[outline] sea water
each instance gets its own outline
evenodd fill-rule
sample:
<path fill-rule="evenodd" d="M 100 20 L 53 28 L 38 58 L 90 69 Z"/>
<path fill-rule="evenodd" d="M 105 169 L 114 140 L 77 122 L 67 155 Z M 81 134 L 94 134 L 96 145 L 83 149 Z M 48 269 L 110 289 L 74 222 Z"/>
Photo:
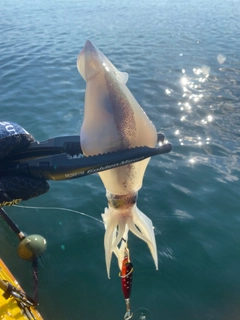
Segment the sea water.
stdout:
<path fill-rule="evenodd" d="M 77 0 L 34 1 L 0 0 L 0 121 L 7 120 L 19 123 L 39 141 L 57 136 L 78 134 L 83 117 L 85 83 L 77 71 L 76 60 L 86 40 L 90 39 L 119 69 L 129 74 L 128 87 L 151 119 L 158 130 L 164 133 L 173 146 L 171 153 L 152 158 L 147 169 L 138 201 L 139 208 L 150 217 L 154 225 L 158 250 L 159 270 L 155 270 L 153 262 L 146 244 L 130 234 L 129 245 L 134 271 L 131 303 L 134 319 L 195 320 L 237 320 L 240 316 L 240 192 L 239 179 L 240 149 L 239 145 L 240 129 L 240 6 L 238 0 L 172 0 L 115 0 L 111 1 L 97 0 L 87 1 Z M 46 195 L 21 203 L 25 208 L 13 207 L 5 209 L 21 229 L 28 234 L 39 233 L 47 239 L 48 247 L 40 262 L 39 269 L 39 309 L 46 320 L 88 320 L 123 319 L 125 308 L 116 259 L 111 264 L 111 281 L 107 278 L 103 246 L 104 228 L 101 222 L 76 213 L 58 209 L 39 209 L 26 207 L 54 207 L 67 208 L 85 213 L 99 220 L 106 205 L 105 190 L 97 174 L 83 178 L 67 181 L 50 181 L 51 188 Z M 17 255 L 18 239 L 2 220 L 0 224 L 0 255 L 30 296 L 34 290 L 30 262 L 22 261 Z"/>

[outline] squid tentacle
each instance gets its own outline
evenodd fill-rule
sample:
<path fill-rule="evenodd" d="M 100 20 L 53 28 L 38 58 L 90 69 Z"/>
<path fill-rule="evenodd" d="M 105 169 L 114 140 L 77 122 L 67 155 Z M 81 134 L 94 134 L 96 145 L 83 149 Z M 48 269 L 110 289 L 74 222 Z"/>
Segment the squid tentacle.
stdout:
<path fill-rule="evenodd" d="M 152 221 L 142 212 L 135 205 L 129 209 L 129 214 L 124 216 L 123 217 L 121 208 L 115 209 L 111 208 L 105 209 L 105 213 L 102 216 L 106 230 L 104 238 L 105 253 L 105 257 L 108 277 L 110 278 L 110 267 L 113 251 L 117 257 L 119 265 L 121 266 L 122 254 L 122 249 L 124 246 L 121 242 L 120 248 L 117 247 L 124 235 L 128 235 L 128 229 L 134 234 L 141 239 L 146 242 L 148 246 L 154 261 L 157 270 L 158 268 L 158 262 L 156 244 L 153 228 Z"/>
<path fill-rule="evenodd" d="M 115 209 L 109 208 L 110 209 L 105 209 L 105 213 L 102 216 L 106 230 L 104 238 L 105 256 L 107 270 L 108 278 L 110 278 L 110 266 L 113 252 L 118 256 L 119 251 L 118 245 L 122 239 L 123 236 L 125 232 L 126 227 L 126 223 L 124 218 L 123 220 L 116 211 Z"/>
<path fill-rule="evenodd" d="M 135 205 L 132 211 L 132 220 L 130 221 L 131 225 L 131 228 L 129 224 L 129 229 L 138 237 L 147 243 L 148 246 L 152 256 L 157 270 L 158 270 L 158 260 L 156 242 L 154 232 L 154 228 L 151 219 L 150 219 L 141 211 Z"/>
<path fill-rule="evenodd" d="M 113 238 L 116 237 L 116 226 L 117 222 L 116 219 L 111 219 L 110 216 L 107 222 L 107 225 L 105 226 L 106 230 L 104 238 L 105 257 L 106 265 L 107 270 L 108 278 L 110 278 L 110 267 L 112 256 L 113 248 L 112 243 L 113 245 Z"/>

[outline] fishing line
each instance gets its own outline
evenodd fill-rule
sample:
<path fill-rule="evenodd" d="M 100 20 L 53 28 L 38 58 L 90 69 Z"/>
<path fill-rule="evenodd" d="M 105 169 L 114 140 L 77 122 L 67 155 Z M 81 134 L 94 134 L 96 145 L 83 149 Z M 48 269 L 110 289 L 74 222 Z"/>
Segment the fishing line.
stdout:
<path fill-rule="evenodd" d="M 46 207 L 30 206 L 14 205 L 14 207 L 17 207 L 27 209 L 32 209 L 49 210 L 58 210 L 71 212 L 79 214 L 87 217 L 99 222 L 103 224 L 103 220 L 102 222 L 101 220 L 84 213 L 79 211 L 67 208 L 57 207 Z"/>

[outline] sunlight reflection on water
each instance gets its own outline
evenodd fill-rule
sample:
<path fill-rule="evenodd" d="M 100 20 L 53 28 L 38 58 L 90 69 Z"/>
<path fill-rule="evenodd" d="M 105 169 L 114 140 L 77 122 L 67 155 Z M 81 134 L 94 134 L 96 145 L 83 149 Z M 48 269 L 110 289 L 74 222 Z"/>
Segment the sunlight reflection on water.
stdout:
<path fill-rule="evenodd" d="M 233 115 L 226 108 L 226 104 L 219 103 L 217 94 L 219 90 L 219 86 L 224 80 L 219 77 L 215 70 L 206 65 L 202 66 L 195 67 L 186 72 L 186 68 L 182 68 L 179 82 L 182 92 L 179 96 L 177 103 L 180 112 L 178 125 L 175 125 L 174 134 L 180 146 L 197 146 L 203 149 L 207 154 L 204 158 L 204 163 L 208 158 L 208 164 L 213 166 L 222 173 L 225 172 L 225 179 L 229 181 L 239 180 L 237 176 L 230 173 L 234 170 L 239 170 L 235 163 L 239 164 L 239 159 L 235 157 L 235 161 L 230 161 L 226 167 L 225 161 L 214 154 L 215 144 L 220 148 L 226 148 L 226 141 L 232 138 L 232 133 L 225 133 L 225 139 L 218 140 L 223 134 L 222 129 L 219 125 L 219 112 L 225 115 L 221 120 L 222 121 L 230 117 L 233 122 Z M 190 155 L 187 161 L 193 165 L 203 161 L 202 157 Z M 226 57 L 219 53 L 216 58 L 219 65 L 223 65 L 226 61 Z M 166 95 L 172 95 L 173 91 L 170 87 L 165 90 Z M 234 92 L 235 88 L 233 85 L 232 90 L 228 88 L 225 92 L 227 91 L 229 96 L 229 91 Z M 233 79 L 228 78 L 228 84 L 233 83 Z M 238 115 L 239 112 L 236 113 L 235 120 Z M 222 93 L 224 100 L 224 90 Z M 236 128 L 235 124 L 232 129 Z M 237 144 L 235 149 L 238 150 Z M 233 144 L 232 142 L 231 149 Z"/>
<path fill-rule="evenodd" d="M 175 131 L 175 134 L 178 138 L 180 145 L 196 145 L 201 146 L 205 144 L 208 144 L 211 139 L 209 136 L 203 136 L 197 135 L 193 136 L 189 136 L 189 133 L 185 133 L 189 126 L 193 126 L 198 125 L 198 126 L 209 125 L 213 120 L 212 114 L 206 114 L 201 120 L 197 120 L 198 118 L 197 112 L 202 108 L 201 101 L 204 97 L 204 88 L 197 83 L 203 83 L 208 80 L 210 68 L 206 66 L 201 67 L 203 68 L 193 68 L 192 73 L 188 76 L 183 68 L 181 73 L 185 74 L 180 78 L 180 84 L 183 92 L 182 97 L 178 100 L 178 105 L 181 112 L 180 121 L 185 125 Z"/>

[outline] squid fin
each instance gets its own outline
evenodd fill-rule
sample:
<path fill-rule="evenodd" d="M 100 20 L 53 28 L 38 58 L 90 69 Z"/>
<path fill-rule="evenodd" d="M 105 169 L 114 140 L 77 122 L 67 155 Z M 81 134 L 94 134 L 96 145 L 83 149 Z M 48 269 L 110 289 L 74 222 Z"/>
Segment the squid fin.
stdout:
<path fill-rule="evenodd" d="M 128 79 L 128 73 L 124 72 L 123 72 L 117 71 L 119 72 L 115 72 L 116 78 L 120 83 L 125 84 L 127 83 Z"/>

